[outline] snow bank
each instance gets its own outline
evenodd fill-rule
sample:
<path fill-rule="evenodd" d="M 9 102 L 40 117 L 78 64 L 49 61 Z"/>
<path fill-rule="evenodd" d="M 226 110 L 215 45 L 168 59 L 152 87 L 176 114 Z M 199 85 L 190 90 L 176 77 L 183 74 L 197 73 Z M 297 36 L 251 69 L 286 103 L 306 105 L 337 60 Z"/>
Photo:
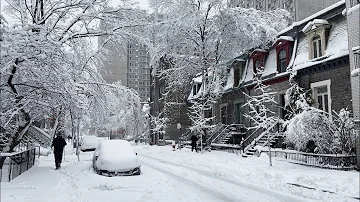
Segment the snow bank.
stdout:
<path fill-rule="evenodd" d="M 133 169 L 137 167 L 140 167 L 140 163 L 129 142 L 125 140 L 107 140 L 100 143 L 99 148 L 94 152 L 94 156 L 99 156 L 95 164 L 99 170 L 106 170 L 112 172 L 125 172 Z"/>

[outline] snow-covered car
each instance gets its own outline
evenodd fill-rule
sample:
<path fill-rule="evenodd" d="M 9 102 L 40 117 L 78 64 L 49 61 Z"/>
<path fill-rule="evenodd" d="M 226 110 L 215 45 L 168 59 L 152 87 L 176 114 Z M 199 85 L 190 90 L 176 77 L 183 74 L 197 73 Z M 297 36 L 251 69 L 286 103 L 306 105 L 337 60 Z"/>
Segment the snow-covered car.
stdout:
<path fill-rule="evenodd" d="M 93 167 L 96 172 L 101 175 L 112 176 L 121 176 L 136 175 L 140 175 L 141 171 L 140 167 L 141 165 L 138 158 L 136 153 L 133 151 L 132 147 L 128 141 L 124 140 L 105 140 L 100 143 L 96 149 L 93 156 Z"/>
<path fill-rule="evenodd" d="M 81 143 L 80 147 L 81 151 L 94 151 L 97 147 L 99 145 L 100 141 L 96 136 L 84 136 Z"/>

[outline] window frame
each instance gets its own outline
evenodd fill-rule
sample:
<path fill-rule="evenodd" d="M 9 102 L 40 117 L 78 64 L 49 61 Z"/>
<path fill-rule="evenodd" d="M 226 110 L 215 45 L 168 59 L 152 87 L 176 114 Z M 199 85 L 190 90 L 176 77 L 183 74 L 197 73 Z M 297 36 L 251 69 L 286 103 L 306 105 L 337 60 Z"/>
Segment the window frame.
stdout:
<path fill-rule="evenodd" d="M 278 61 L 277 59 L 278 63 L 278 73 L 281 73 L 286 72 L 288 64 L 288 54 L 286 49 L 285 48 L 281 48 L 277 55 Z M 284 58 L 281 58 L 281 53 L 284 53 Z M 283 68 L 285 69 L 282 69 L 282 65 L 283 63 L 281 62 L 286 62 L 284 63 L 285 65 Z"/>
<path fill-rule="evenodd" d="M 315 107 L 318 108 L 319 106 L 318 102 L 318 98 L 316 89 L 326 86 L 327 88 L 327 93 L 328 97 L 327 99 L 328 109 L 327 113 L 331 115 L 332 110 L 331 91 L 331 79 L 328 80 L 327 80 L 311 83 L 310 85 L 312 92 L 312 97 L 314 101 Z M 332 121 L 332 116 L 330 116 L 329 117 Z M 325 111 L 324 109 L 323 111 Z"/>
<path fill-rule="evenodd" d="M 323 56 L 322 44 L 322 40 L 320 35 L 319 34 L 315 34 L 311 39 L 311 44 L 313 49 L 312 50 L 312 59 L 318 58 Z"/>
<path fill-rule="evenodd" d="M 222 104 L 220 106 L 220 123 L 222 123 L 226 125 L 227 123 L 227 119 L 228 111 L 227 113 L 228 108 L 228 104 L 226 103 Z M 225 112 L 224 114 L 222 109 L 225 108 L 224 112 Z M 223 121 L 225 117 L 225 121 L 223 123 Z"/>

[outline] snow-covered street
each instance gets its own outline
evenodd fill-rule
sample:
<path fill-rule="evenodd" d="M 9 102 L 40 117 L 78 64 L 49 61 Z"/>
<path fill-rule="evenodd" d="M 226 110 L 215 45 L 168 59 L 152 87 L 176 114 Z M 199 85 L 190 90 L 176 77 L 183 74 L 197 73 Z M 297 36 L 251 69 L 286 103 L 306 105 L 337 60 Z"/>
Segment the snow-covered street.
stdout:
<path fill-rule="evenodd" d="M 67 147 L 64 161 L 60 170 L 54 170 L 54 160 L 52 155 L 47 156 L 41 156 L 35 166 L 9 183 L 1 182 L 1 201 L 7 202 L 74 201 L 78 202 L 85 201 L 208 201 L 332 201 L 358 201 L 351 197 L 359 197 L 359 173 L 354 171 L 336 171 L 313 168 L 290 164 L 276 159 L 274 165 L 271 169 L 267 164 L 267 158 L 261 157 L 254 157 L 245 159 L 235 154 L 214 151 L 203 154 L 192 152 L 188 149 L 172 151 L 168 145 L 164 147 L 137 145 L 134 150 L 139 154 L 142 165 L 142 172 L 141 176 L 117 177 L 106 177 L 95 174 L 91 164 L 92 152 L 81 153 L 79 163 L 72 147 Z M 286 183 L 299 184 L 316 188 L 315 190 L 294 186 Z"/>

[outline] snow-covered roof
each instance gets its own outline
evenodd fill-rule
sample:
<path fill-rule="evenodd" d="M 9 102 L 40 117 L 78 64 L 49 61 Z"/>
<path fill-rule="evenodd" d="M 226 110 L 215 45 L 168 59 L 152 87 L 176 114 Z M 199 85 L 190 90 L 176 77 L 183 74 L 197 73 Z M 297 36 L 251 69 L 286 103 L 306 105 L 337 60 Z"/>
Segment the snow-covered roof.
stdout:
<path fill-rule="evenodd" d="M 347 10 L 347 14 L 349 15 L 356 11 L 358 11 L 359 13 L 360 9 L 360 4 L 358 4 L 354 6 Z"/>
<path fill-rule="evenodd" d="M 271 49 L 273 50 L 270 50 L 269 54 L 265 62 L 264 71 L 262 77 L 267 76 L 275 73 L 276 75 L 277 71 L 277 60 L 276 49 Z"/>
<path fill-rule="evenodd" d="M 351 77 L 353 77 L 360 76 L 360 68 L 358 68 L 354 69 L 351 73 Z"/>
<path fill-rule="evenodd" d="M 306 33 L 319 27 L 320 26 L 325 25 L 329 25 L 329 22 L 327 20 L 321 19 L 314 19 L 314 20 L 309 22 L 302 30 L 302 32 Z"/>
<path fill-rule="evenodd" d="M 253 50 L 251 54 L 249 55 L 251 55 L 256 52 L 268 52 L 266 50 L 262 49 L 256 49 L 254 50 Z"/>
<path fill-rule="evenodd" d="M 333 25 L 331 29 L 327 46 L 324 56 L 310 60 L 309 61 L 309 56 L 308 39 L 305 37 L 299 39 L 299 46 L 296 48 L 298 49 L 294 63 L 293 70 L 299 70 L 311 66 L 322 63 L 326 61 L 332 60 L 349 54 L 348 48 L 347 27 L 346 21 L 341 22 Z"/>
<path fill-rule="evenodd" d="M 253 80 L 253 60 L 251 59 L 249 59 L 249 61 L 245 71 L 246 73 L 245 77 L 244 82 L 248 82 Z"/>
<path fill-rule="evenodd" d="M 300 21 L 296 22 L 295 22 L 290 26 L 283 30 L 278 33 L 278 35 L 281 35 L 291 30 L 295 27 L 303 24 L 307 22 L 324 14 L 336 8 L 345 4 L 345 0 L 342 0 L 338 2 L 316 13 Z"/>
<path fill-rule="evenodd" d="M 191 80 L 195 83 L 202 83 L 202 76 L 199 76 L 194 78 Z"/>
<path fill-rule="evenodd" d="M 281 36 L 279 37 L 274 41 L 273 45 L 275 45 L 278 41 L 283 40 L 290 41 L 294 41 L 294 38 L 290 36 Z"/>
<path fill-rule="evenodd" d="M 352 50 L 354 54 L 360 54 L 360 46 L 355 46 L 357 47 L 353 47 Z"/>

